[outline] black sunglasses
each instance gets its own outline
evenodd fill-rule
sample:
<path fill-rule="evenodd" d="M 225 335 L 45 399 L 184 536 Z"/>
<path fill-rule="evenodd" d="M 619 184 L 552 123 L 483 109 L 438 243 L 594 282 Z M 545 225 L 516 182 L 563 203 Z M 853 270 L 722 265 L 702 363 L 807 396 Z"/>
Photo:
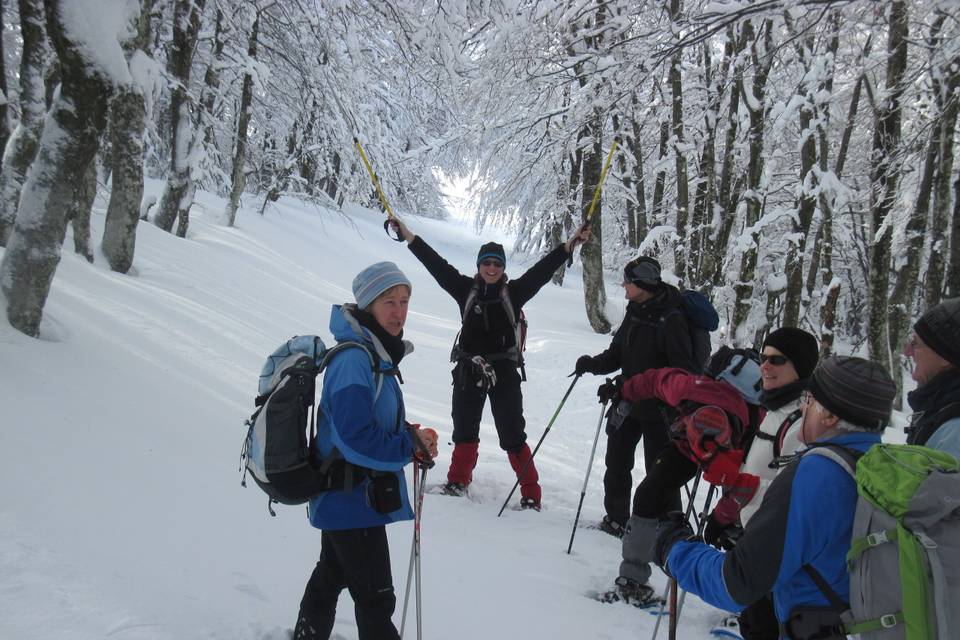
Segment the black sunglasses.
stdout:
<path fill-rule="evenodd" d="M 789 359 L 782 355 L 772 355 L 760 354 L 760 360 L 761 364 L 769 362 L 771 365 L 778 366 L 782 366 L 788 363 Z"/>
<path fill-rule="evenodd" d="M 503 263 L 501 261 L 497 260 L 490 259 L 486 259 L 479 264 L 485 267 L 503 267 Z"/>

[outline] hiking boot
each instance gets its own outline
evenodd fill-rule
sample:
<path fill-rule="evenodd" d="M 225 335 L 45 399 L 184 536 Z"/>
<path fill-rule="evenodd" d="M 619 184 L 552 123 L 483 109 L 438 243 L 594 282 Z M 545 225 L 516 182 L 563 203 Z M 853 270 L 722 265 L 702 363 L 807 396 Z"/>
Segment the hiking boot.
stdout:
<path fill-rule="evenodd" d="M 441 488 L 441 493 L 444 495 L 459 497 L 465 496 L 467 492 L 467 485 L 453 482 L 448 482 Z"/>
<path fill-rule="evenodd" d="M 542 507 L 541 503 L 533 498 L 527 497 L 523 497 L 520 501 L 520 507 L 525 510 L 530 509 L 540 512 Z"/>
<path fill-rule="evenodd" d="M 662 605 L 665 601 L 647 584 L 642 584 L 621 575 L 615 581 L 616 588 L 603 594 L 600 599 L 604 602 L 623 602 L 639 608 L 649 608 Z"/>
<path fill-rule="evenodd" d="M 596 527 L 596 528 L 618 539 L 622 539 L 624 535 L 624 527 L 619 523 L 612 519 L 606 514 Z"/>

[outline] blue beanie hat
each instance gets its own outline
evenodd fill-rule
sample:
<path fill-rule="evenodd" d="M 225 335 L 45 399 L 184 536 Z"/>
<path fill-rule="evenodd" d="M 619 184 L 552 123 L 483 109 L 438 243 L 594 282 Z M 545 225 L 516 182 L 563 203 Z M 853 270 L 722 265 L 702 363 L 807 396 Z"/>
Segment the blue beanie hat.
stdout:
<path fill-rule="evenodd" d="M 493 242 L 489 242 L 482 245 L 478 253 L 476 264 L 477 264 L 478 268 L 483 260 L 490 258 L 498 260 L 505 266 L 506 262 L 505 252 L 503 247 L 501 244 Z"/>
<path fill-rule="evenodd" d="M 382 293 L 398 285 L 405 285 L 412 293 L 412 286 L 409 280 L 399 269 L 394 262 L 385 261 L 373 264 L 362 270 L 353 280 L 352 288 L 357 305 L 361 309 L 366 309 Z"/>

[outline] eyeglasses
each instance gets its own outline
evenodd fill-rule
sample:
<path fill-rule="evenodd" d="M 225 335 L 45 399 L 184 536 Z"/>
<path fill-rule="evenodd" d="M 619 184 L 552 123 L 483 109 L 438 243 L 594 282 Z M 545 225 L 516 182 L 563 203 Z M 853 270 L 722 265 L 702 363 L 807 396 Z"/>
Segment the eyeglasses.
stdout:
<path fill-rule="evenodd" d="M 788 358 L 782 355 L 774 355 L 760 354 L 760 360 L 761 364 L 769 363 L 774 366 L 783 366 L 789 362 Z"/>
<path fill-rule="evenodd" d="M 481 261 L 480 265 L 486 267 L 494 267 L 503 268 L 503 262 L 497 260 L 489 259 Z"/>
<path fill-rule="evenodd" d="M 812 393 L 809 391 L 804 391 L 801 395 L 800 400 L 801 406 L 809 406 L 814 399 Z"/>

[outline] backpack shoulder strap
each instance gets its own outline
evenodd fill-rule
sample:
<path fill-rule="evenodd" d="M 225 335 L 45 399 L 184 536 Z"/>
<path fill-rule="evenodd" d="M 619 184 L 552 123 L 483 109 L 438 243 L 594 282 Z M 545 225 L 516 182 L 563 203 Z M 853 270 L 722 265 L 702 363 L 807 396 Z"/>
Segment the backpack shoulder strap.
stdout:
<path fill-rule="evenodd" d="M 857 462 L 863 454 L 856 450 L 842 445 L 825 443 L 815 443 L 810 445 L 801 455 L 819 455 L 827 458 L 833 461 L 846 471 L 855 482 L 856 476 L 856 468 Z"/>
<path fill-rule="evenodd" d="M 373 374 L 376 385 L 374 399 L 374 403 L 378 399 L 382 390 L 383 378 L 384 373 L 380 366 L 380 359 L 377 354 L 363 343 L 355 341 L 347 341 L 339 343 L 327 351 L 317 371 L 317 375 L 325 370 L 332 358 L 342 351 L 352 348 L 360 348 L 366 353 L 370 361 Z"/>
<path fill-rule="evenodd" d="M 479 294 L 479 280 L 475 277 L 471 286 L 464 304 L 461 321 L 464 324 L 473 305 Z"/>

